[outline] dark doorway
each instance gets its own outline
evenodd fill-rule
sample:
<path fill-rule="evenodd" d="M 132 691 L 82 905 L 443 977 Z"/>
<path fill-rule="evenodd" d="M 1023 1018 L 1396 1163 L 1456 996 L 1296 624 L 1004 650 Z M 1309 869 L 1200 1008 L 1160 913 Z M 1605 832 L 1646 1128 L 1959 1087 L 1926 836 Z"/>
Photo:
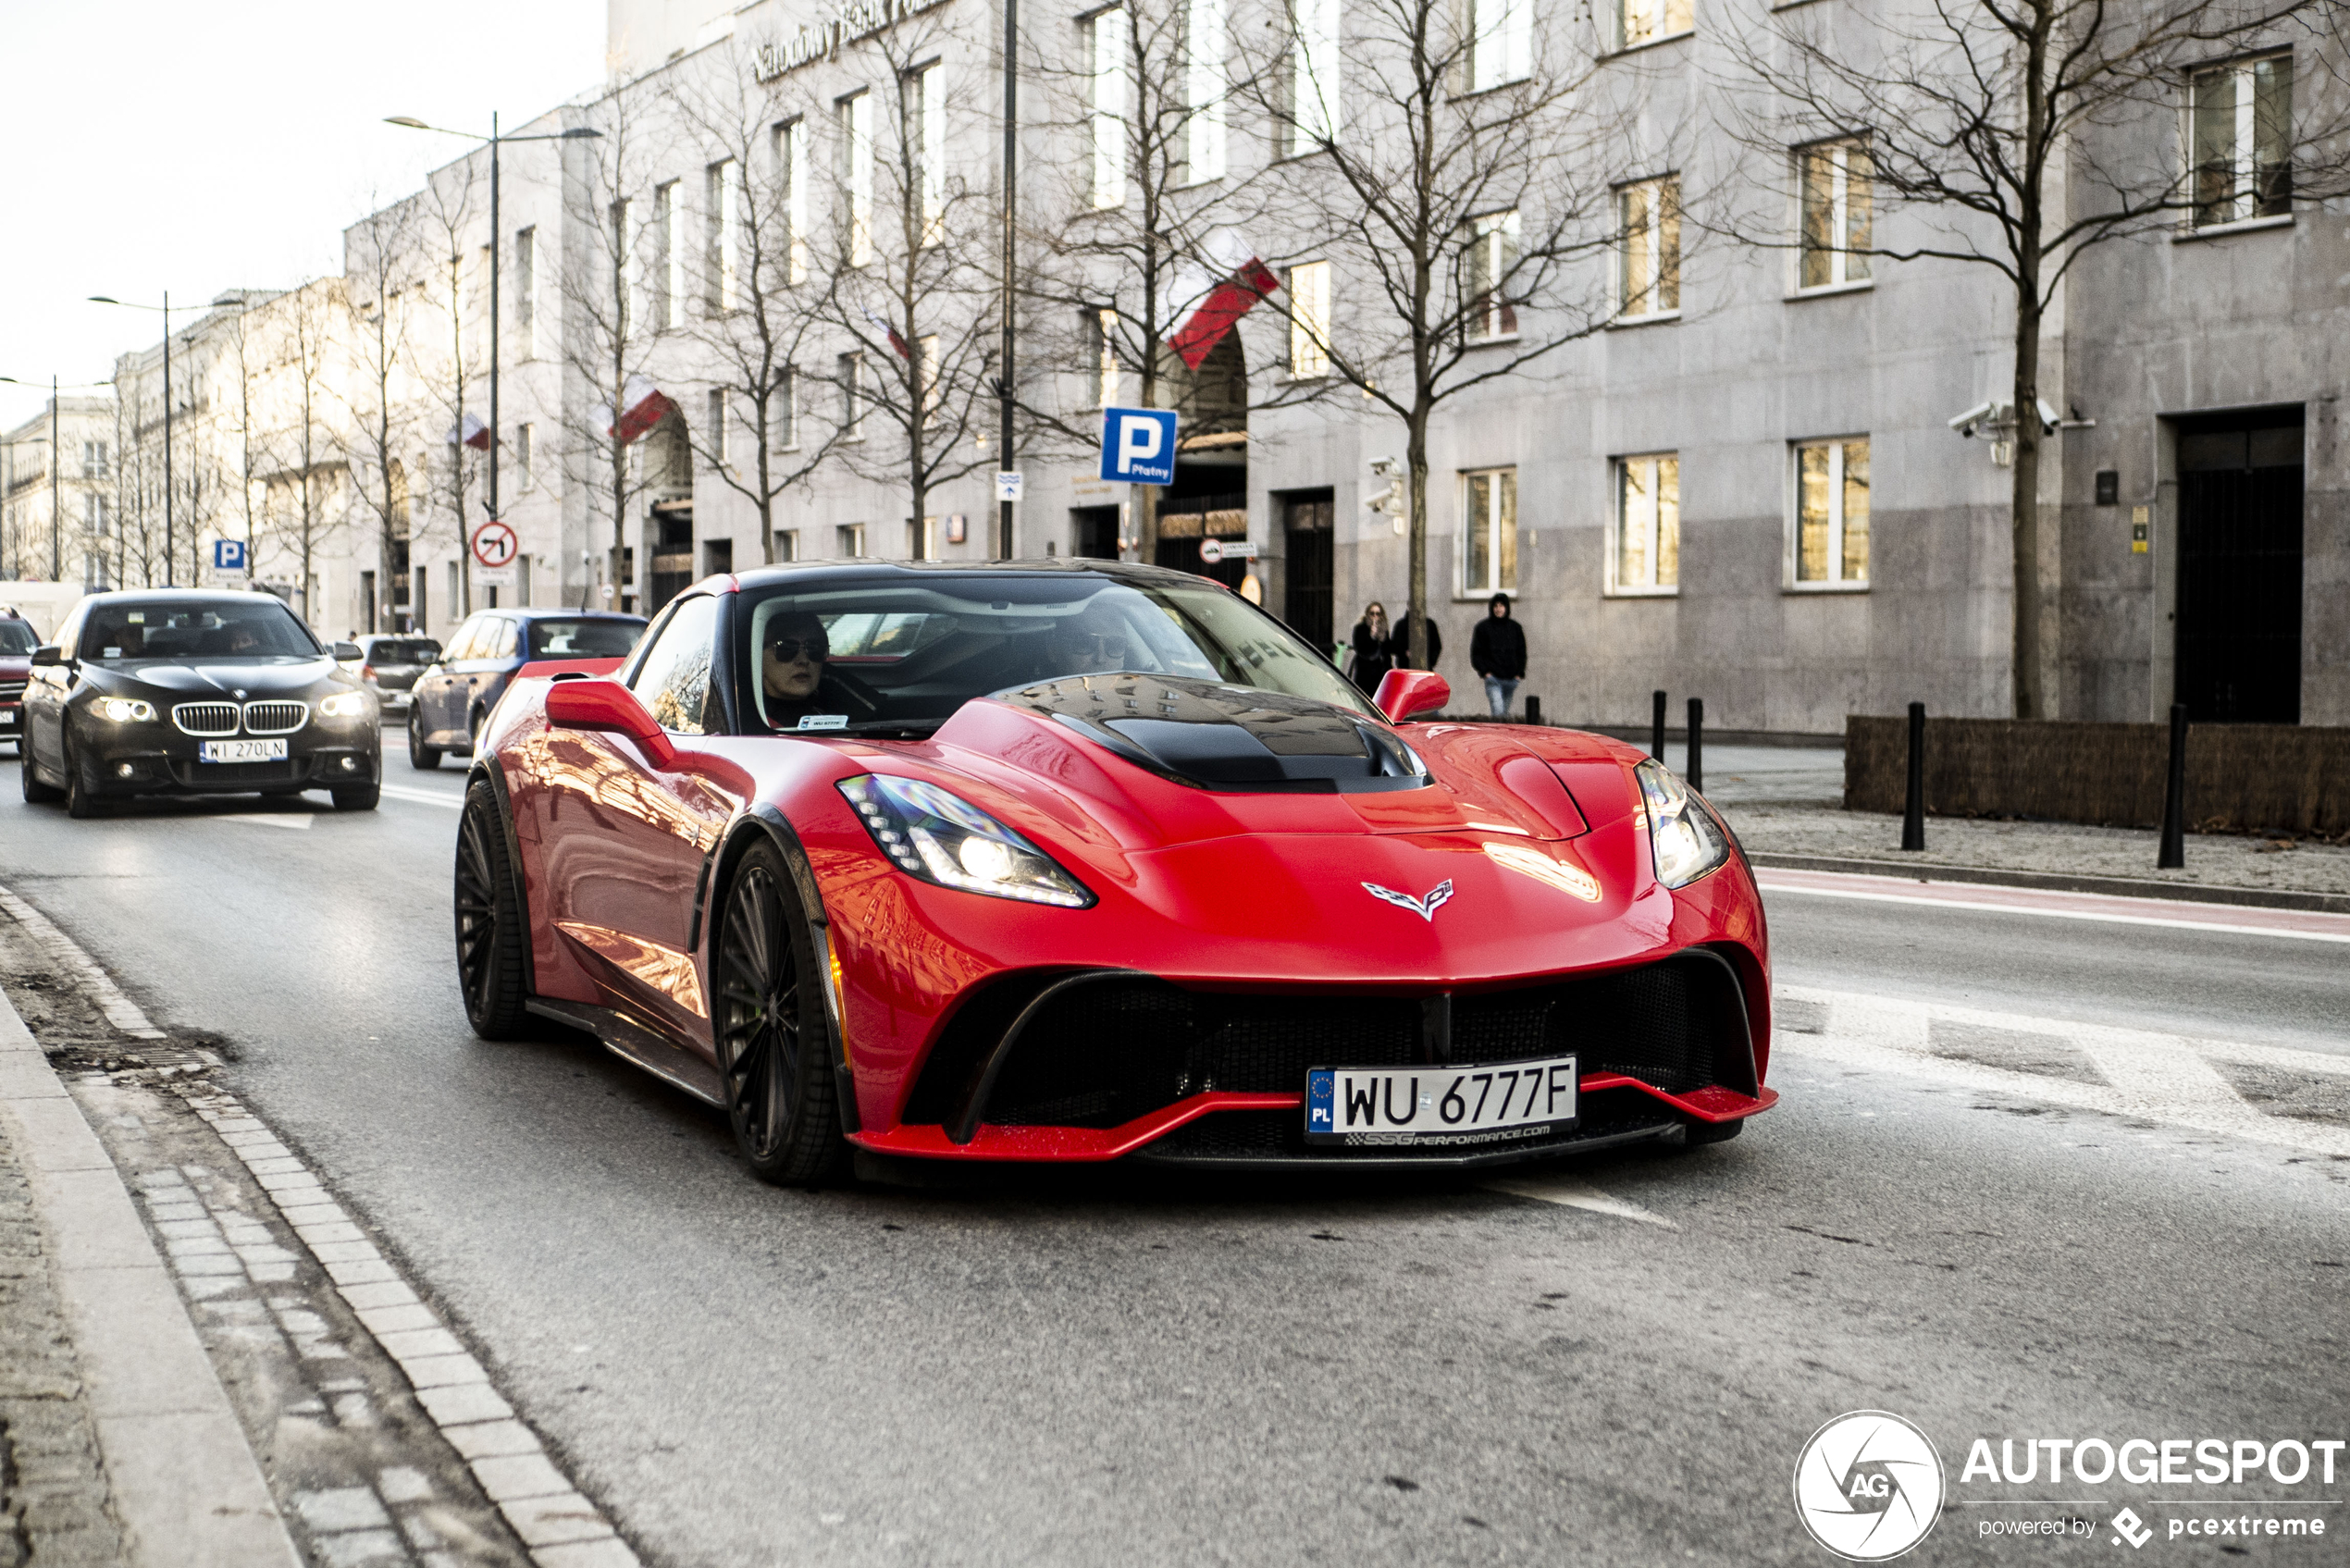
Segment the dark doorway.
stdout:
<path fill-rule="evenodd" d="M 733 539 L 715 539 L 703 542 L 703 576 L 708 576 L 731 574 L 733 570 Z"/>
<path fill-rule="evenodd" d="M 1072 541 L 1071 554 L 1080 558 L 1115 561 L 1119 555 L 1119 507 L 1111 505 L 1070 509 Z"/>
<path fill-rule="evenodd" d="M 2176 623 L 2176 693 L 2193 722 L 2299 722 L 2303 576 L 2303 412 L 2296 407 L 2267 414 L 2182 421 L 2177 431 L 2180 508 Z"/>
<path fill-rule="evenodd" d="M 1245 493 L 1178 495 L 1170 494 L 1160 502 L 1156 564 L 1208 577 L 1238 590 L 1251 570 L 1251 562 L 1237 556 L 1211 562 L 1205 558 L 1202 546 L 1209 539 L 1244 545 L 1248 532 Z"/>
<path fill-rule="evenodd" d="M 696 579 L 691 501 L 658 502 L 651 509 L 649 529 L 652 536 L 649 556 L 649 574 L 644 613 L 650 617 Z"/>
<path fill-rule="evenodd" d="M 1322 650 L 1330 650 L 1334 643 L 1333 605 L 1334 550 L 1333 500 L 1330 490 L 1295 493 L 1283 498 L 1285 567 L 1283 618 L 1292 630 Z"/>

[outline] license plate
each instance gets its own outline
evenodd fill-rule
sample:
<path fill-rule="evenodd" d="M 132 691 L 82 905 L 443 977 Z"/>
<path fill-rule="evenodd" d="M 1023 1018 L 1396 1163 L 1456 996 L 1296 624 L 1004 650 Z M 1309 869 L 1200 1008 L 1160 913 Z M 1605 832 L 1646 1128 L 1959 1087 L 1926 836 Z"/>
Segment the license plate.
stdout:
<path fill-rule="evenodd" d="M 200 760 L 209 763 L 241 763 L 285 759 L 289 756 L 287 740 L 280 738 L 204 741 L 200 745 Z"/>
<path fill-rule="evenodd" d="M 1305 1105 L 1307 1141 L 1363 1145 L 1476 1143 L 1510 1141 L 1572 1125 L 1577 1117 L 1577 1057 L 1570 1056 L 1503 1064 L 1391 1068 L 1315 1068 L 1308 1072 Z"/>

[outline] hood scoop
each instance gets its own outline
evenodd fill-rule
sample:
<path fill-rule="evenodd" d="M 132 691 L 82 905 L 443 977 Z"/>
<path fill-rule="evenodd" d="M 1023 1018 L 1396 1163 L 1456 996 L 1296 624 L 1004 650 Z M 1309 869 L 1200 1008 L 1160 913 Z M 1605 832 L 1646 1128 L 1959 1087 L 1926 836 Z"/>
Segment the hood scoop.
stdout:
<path fill-rule="evenodd" d="M 1038 711 L 1138 766 L 1182 784 L 1208 790 L 1285 793 L 1362 793 L 1417 789 L 1431 784 L 1425 766 L 1398 735 L 1367 718 L 1312 698 L 1195 679 L 1120 673 L 1073 677 L 1000 694 L 1000 699 Z"/>

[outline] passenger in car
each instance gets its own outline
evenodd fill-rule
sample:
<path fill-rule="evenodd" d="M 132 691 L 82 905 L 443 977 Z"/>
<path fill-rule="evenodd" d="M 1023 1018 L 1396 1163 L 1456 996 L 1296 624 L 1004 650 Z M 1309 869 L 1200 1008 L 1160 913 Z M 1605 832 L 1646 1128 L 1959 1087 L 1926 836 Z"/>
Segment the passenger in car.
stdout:
<path fill-rule="evenodd" d="M 845 710 L 835 701 L 828 706 L 822 690 L 829 651 L 824 625 L 815 615 L 799 612 L 778 615 L 769 623 L 761 655 L 762 709 L 770 727 L 781 730 L 794 729 L 804 716 L 820 712 L 840 713 Z"/>

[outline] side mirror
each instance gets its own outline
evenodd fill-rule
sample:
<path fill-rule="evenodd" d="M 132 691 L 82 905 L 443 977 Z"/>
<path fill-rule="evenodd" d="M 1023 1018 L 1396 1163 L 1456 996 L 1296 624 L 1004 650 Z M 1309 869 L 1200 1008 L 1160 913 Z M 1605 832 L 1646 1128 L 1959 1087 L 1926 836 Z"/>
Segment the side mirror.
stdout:
<path fill-rule="evenodd" d="M 1390 722 L 1399 723 L 1415 715 L 1441 709 L 1449 702 L 1452 693 L 1448 681 L 1434 672 L 1398 669 L 1385 673 L 1374 698 L 1374 704 Z"/>
<path fill-rule="evenodd" d="M 627 688 L 609 679 L 589 678 L 554 682 L 548 693 L 544 708 L 550 724 L 570 729 L 617 732 L 635 741 L 657 768 L 668 769 L 674 765 L 677 754 L 668 735 Z"/>
<path fill-rule="evenodd" d="M 36 647 L 30 655 L 29 663 L 34 667 L 55 667 L 64 665 L 67 661 L 63 655 L 60 646 L 52 644 Z"/>
<path fill-rule="evenodd" d="M 330 657 L 340 661 L 358 661 L 364 657 L 362 648 L 355 643 L 345 641 L 329 644 L 328 652 Z"/>

